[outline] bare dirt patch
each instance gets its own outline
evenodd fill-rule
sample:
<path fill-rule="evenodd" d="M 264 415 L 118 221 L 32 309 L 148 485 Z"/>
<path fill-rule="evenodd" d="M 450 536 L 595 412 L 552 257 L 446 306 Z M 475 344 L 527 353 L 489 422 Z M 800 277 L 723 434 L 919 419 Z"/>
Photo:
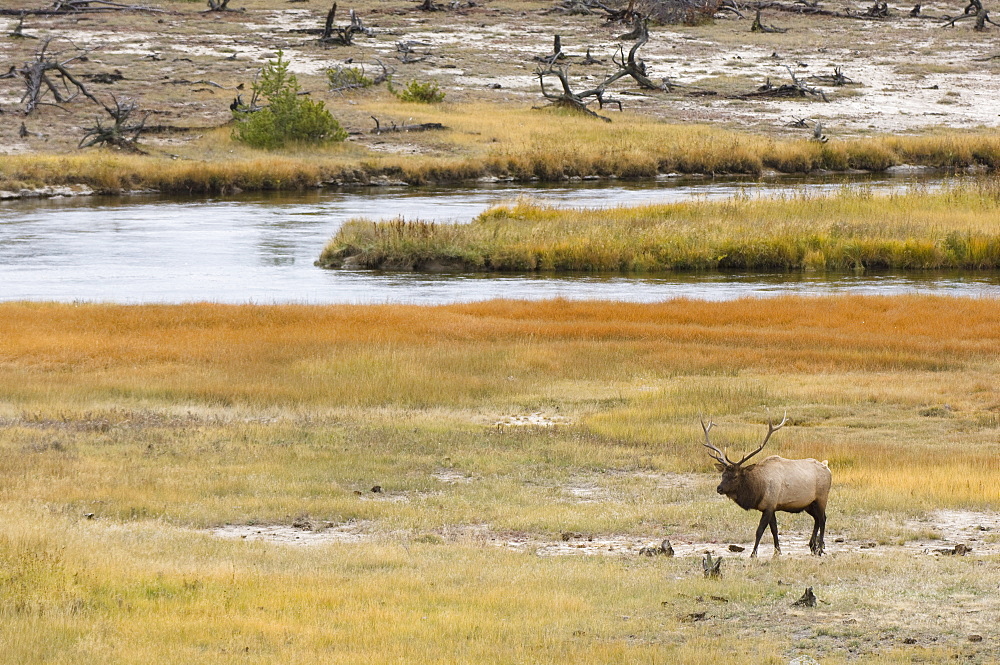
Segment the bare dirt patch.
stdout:
<path fill-rule="evenodd" d="M 527 414 L 516 414 L 502 417 L 493 424 L 498 428 L 511 427 L 523 427 L 527 426 L 542 427 L 571 424 L 571 421 L 566 417 L 556 414 L 548 414 L 541 412 Z"/>
<path fill-rule="evenodd" d="M 922 531 L 933 530 L 941 534 L 941 539 L 921 538 L 898 545 L 887 545 L 861 540 L 847 540 L 827 532 L 826 556 L 966 556 L 979 558 L 1000 555 L 1000 513 L 949 510 L 935 512 L 922 519 L 909 522 L 908 526 Z M 645 548 L 657 548 L 664 538 L 619 534 L 589 534 L 566 532 L 557 537 L 521 532 L 497 531 L 486 525 L 458 525 L 440 528 L 434 533 L 445 542 L 464 542 L 528 552 L 540 556 L 640 556 Z M 410 539 L 413 533 L 379 531 L 374 522 L 320 522 L 303 520 L 294 525 L 228 525 L 210 530 L 217 537 L 297 546 L 369 542 L 387 539 Z M 726 542 L 693 540 L 681 536 L 667 537 L 676 557 L 701 557 L 708 552 L 714 556 L 747 557 L 753 545 L 751 540 Z M 782 558 L 810 558 L 808 544 L 809 532 L 789 530 L 781 532 Z M 758 550 L 761 558 L 772 557 L 772 550 L 768 534 Z M 752 524 L 745 530 L 752 535 Z"/>

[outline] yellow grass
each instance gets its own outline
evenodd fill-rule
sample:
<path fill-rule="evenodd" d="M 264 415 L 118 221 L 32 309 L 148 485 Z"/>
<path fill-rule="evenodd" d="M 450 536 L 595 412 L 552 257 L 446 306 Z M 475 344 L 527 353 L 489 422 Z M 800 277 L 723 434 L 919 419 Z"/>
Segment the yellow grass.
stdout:
<path fill-rule="evenodd" d="M 834 195 L 767 198 L 738 197 L 722 202 L 700 201 L 609 209 L 561 209 L 542 207 L 526 201 L 487 210 L 469 225 L 397 220 L 378 223 L 358 219 L 344 225 L 321 253 L 320 264 L 336 268 L 348 261 L 363 268 L 416 269 L 439 265 L 470 270 L 507 271 L 555 270 L 613 272 L 648 272 L 713 269 L 786 271 L 900 269 L 1000 269 L 1000 239 L 995 222 L 1000 210 L 1000 191 L 994 178 L 937 191 L 914 190 L 878 196 L 867 190 L 844 190 Z"/>
<path fill-rule="evenodd" d="M 828 662 L 904 662 L 994 658 L 996 567 L 970 558 L 837 555 L 818 560 L 753 561 L 726 554 L 723 580 L 705 580 L 697 558 L 545 557 L 496 547 L 489 537 L 560 540 L 560 532 L 745 543 L 756 519 L 715 495 L 716 476 L 701 446 L 700 413 L 717 421 L 716 443 L 741 451 L 759 442 L 766 417 L 787 411 L 792 421 L 769 445 L 770 453 L 828 459 L 834 476 L 828 536 L 893 545 L 923 534 L 905 521 L 941 507 L 1000 511 L 999 401 L 995 388 L 1000 311 L 997 301 L 913 296 L 635 304 L 501 301 L 449 306 L 131 306 L 6 303 L 0 307 L 0 647 L 8 660 L 21 663 L 330 662 L 494 663 L 499 662 L 650 663 L 784 662 L 803 654 Z M 299 519 L 363 526 L 366 541 L 300 547 L 218 539 L 199 529 L 224 523 L 286 525 Z M 537 413 L 569 422 L 553 427 L 496 427 L 507 415 Z M 807 585 L 828 604 L 810 611 L 790 608 Z M 807 517 L 781 516 L 782 531 L 807 529 Z M 574 498 L 578 485 L 595 492 L 590 502 Z"/>
<path fill-rule="evenodd" d="M 401 179 L 414 184 L 458 182 L 488 176 L 528 179 L 557 180 L 578 176 L 614 176 L 624 178 L 649 178 L 659 173 L 760 174 L 769 169 L 784 172 L 859 169 L 881 170 L 900 163 L 919 164 L 950 169 L 978 165 L 993 170 L 1000 161 L 1000 140 L 990 134 L 956 132 L 918 136 L 883 136 L 822 144 L 805 140 L 783 140 L 706 126 L 669 124 L 625 112 L 611 125 L 566 112 L 470 103 L 418 105 L 375 99 L 364 102 L 366 111 L 383 118 L 404 117 L 413 122 L 440 122 L 449 128 L 443 132 L 385 135 L 384 142 L 420 146 L 416 155 L 373 152 L 352 142 L 325 147 L 299 146 L 272 153 L 252 150 L 232 142 L 226 128 L 206 132 L 201 140 L 179 149 L 181 154 L 138 156 L 96 151 L 66 155 L 0 155 L 0 187 L 6 189 L 78 182 L 108 192 L 153 188 L 166 192 L 222 192 L 234 190 L 293 190 L 337 183 L 362 184 L 382 178 Z"/>

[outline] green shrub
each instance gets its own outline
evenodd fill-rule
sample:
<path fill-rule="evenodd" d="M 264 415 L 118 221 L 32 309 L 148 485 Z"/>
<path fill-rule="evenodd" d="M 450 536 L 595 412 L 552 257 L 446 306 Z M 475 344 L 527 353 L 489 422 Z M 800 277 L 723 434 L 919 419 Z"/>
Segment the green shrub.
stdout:
<path fill-rule="evenodd" d="M 288 62 L 279 50 L 277 60 L 267 62 L 253 85 L 253 97 L 249 107 L 241 105 L 232 111 L 237 122 L 232 133 L 234 139 L 256 148 L 273 149 L 294 141 L 317 143 L 344 140 L 348 134 L 325 108 L 324 104 L 299 95 L 300 87 L 294 74 L 288 71 Z M 257 108 L 257 100 L 267 101 L 265 106 Z"/>
<path fill-rule="evenodd" d="M 397 91 L 390 86 L 390 91 L 394 94 L 402 101 L 406 102 L 429 103 L 435 103 L 443 101 L 445 93 L 439 89 L 436 83 L 432 81 L 425 83 L 421 83 L 413 79 L 403 90 Z"/>

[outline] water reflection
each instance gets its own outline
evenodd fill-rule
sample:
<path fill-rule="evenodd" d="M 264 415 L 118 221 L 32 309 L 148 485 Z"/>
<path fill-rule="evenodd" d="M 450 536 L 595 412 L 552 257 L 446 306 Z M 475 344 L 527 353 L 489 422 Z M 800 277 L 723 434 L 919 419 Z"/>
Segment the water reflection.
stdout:
<path fill-rule="evenodd" d="M 558 206 L 607 207 L 703 198 L 818 193 L 846 186 L 844 178 L 825 180 L 780 180 L 771 182 L 674 180 L 640 184 L 585 184 L 529 188 L 510 185 L 441 189 L 409 188 L 260 195 L 203 200 L 157 197 L 114 199 L 64 199 L 0 203 L 0 300 L 162 302 L 443 303 L 499 298 L 538 299 L 554 297 L 648 302 L 680 297 L 717 300 L 785 294 L 933 292 L 973 296 L 1000 294 L 998 275 L 927 274 L 882 276 L 750 275 L 714 275 L 639 277 L 576 275 L 421 275 L 319 270 L 312 265 L 322 247 L 344 221 L 356 217 L 468 221 L 489 206 L 527 196 L 538 202 Z M 940 186 L 947 181 L 864 177 L 850 179 L 848 185 L 875 190 Z"/>

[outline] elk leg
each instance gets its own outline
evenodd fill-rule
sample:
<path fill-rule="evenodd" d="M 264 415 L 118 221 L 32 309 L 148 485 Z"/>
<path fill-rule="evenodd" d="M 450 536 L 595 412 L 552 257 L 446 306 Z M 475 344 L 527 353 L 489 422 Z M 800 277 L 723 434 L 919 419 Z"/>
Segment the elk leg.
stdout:
<path fill-rule="evenodd" d="M 777 525 L 776 514 L 772 511 L 769 524 L 773 539 L 774 545 L 774 555 L 776 556 L 781 554 L 781 552 L 778 537 L 778 529 Z"/>
<path fill-rule="evenodd" d="M 756 531 L 755 544 L 752 552 L 750 556 L 753 558 L 757 556 L 758 547 L 765 528 L 769 523 L 774 515 L 773 511 L 762 511 L 762 515 Z M 775 535 L 776 533 L 776 525 L 775 528 Z M 776 534 L 775 536 L 775 542 L 776 540 Z"/>
<path fill-rule="evenodd" d="M 824 551 L 824 542 L 826 515 L 822 508 L 814 502 L 806 511 L 814 518 L 814 528 L 809 543 L 810 549 L 813 555 L 821 556 Z"/>

